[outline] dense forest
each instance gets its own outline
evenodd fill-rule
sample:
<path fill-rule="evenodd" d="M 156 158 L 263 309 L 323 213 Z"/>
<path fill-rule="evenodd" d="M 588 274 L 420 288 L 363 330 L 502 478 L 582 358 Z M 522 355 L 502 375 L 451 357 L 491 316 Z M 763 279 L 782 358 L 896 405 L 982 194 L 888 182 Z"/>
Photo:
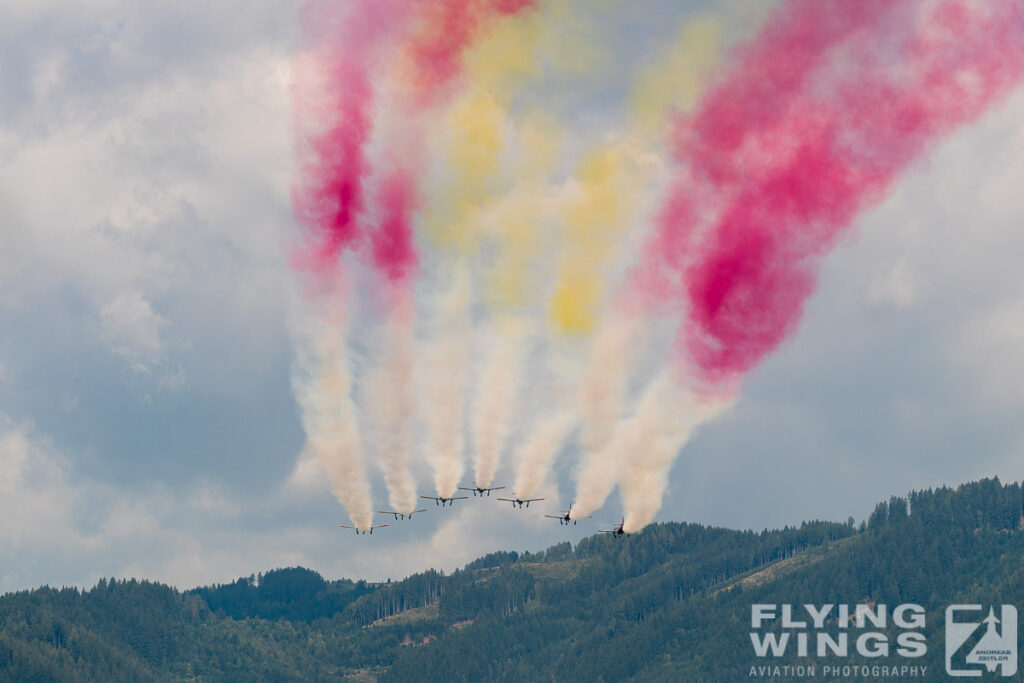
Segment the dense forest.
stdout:
<path fill-rule="evenodd" d="M 142 580 L 102 580 L 90 590 L 44 588 L 0 595 L 0 680 L 353 680 L 408 681 L 495 680 L 620 681 L 732 681 L 749 677 L 752 665 L 798 663 L 794 652 L 768 660 L 756 658 L 750 639 L 752 604 L 921 604 L 926 610 L 927 653 L 908 663 L 928 667 L 927 681 L 944 677 L 943 612 L 949 603 L 1024 604 L 1024 494 L 1020 485 L 989 479 L 959 487 L 917 492 L 882 502 L 862 524 L 813 521 L 775 531 L 740 531 L 677 523 L 656 524 L 633 536 L 599 535 L 532 553 L 497 552 L 450 574 L 428 571 L 388 584 L 327 580 L 307 569 L 289 567 L 185 592 Z M 805 663 L 878 664 L 852 653 L 842 659 L 799 660 Z"/>

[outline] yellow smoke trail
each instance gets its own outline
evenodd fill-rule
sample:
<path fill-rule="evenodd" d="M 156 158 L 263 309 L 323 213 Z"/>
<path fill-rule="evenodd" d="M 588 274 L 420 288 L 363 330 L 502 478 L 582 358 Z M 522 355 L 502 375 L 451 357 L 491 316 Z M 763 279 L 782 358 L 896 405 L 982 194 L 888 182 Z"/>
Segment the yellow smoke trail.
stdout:
<path fill-rule="evenodd" d="M 718 404 L 711 408 L 674 385 L 674 380 L 665 376 L 654 381 L 646 390 L 634 412 L 630 416 L 624 392 L 649 321 L 614 309 L 607 311 L 593 345 L 591 358 L 583 377 L 580 404 L 582 454 L 573 517 L 585 517 L 602 505 L 617 483 L 621 485 L 630 529 L 639 529 L 659 510 L 670 466 L 695 425 L 723 408 Z M 631 99 L 633 123 L 639 134 L 636 143 L 653 150 L 661 146 L 673 112 L 684 112 L 694 106 L 707 77 L 721 56 L 721 20 L 707 14 L 684 23 L 676 41 L 638 77 Z M 563 268 L 563 276 L 551 308 L 555 323 L 568 332 L 590 332 L 595 319 L 576 303 L 593 307 L 601 294 L 601 282 L 584 264 L 603 257 L 601 240 L 615 235 L 600 231 L 595 235 L 580 232 L 582 246 Z M 614 206 L 600 204 L 601 190 L 617 184 L 603 180 L 612 173 L 590 172 L 593 205 L 581 202 L 579 215 L 598 220 L 593 214 L 612 214 Z M 691 408 L 692 417 L 677 418 L 669 397 L 693 398 L 679 404 Z M 635 188 L 638 181 L 631 179 L 624 183 Z"/>
<path fill-rule="evenodd" d="M 593 150 L 581 163 L 575 175 L 578 185 L 564 212 L 566 224 L 566 246 L 555 291 L 549 306 L 551 322 L 556 330 L 571 334 L 586 334 L 593 331 L 598 312 L 604 308 L 610 262 L 621 252 L 623 238 L 636 227 L 629 221 L 639 202 L 638 190 L 645 185 L 646 157 L 637 138 L 629 138 Z M 664 55 L 642 73 L 632 95 L 633 120 L 641 133 L 659 132 L 673 110 L 684 110 L 693 106 L 701 90 L 704 78 L 719 58 L 719 21 L 712 17 L 706 16 L 687 22 L 682 28 L 678 39 Z"/>
<path fill-rule="evenodd" d="M 574 185 L 566 198 L 562 211 L 565 229 L 556 285 L 549 303 L 549 319 L 556 331 L 577 335 L 587 334 L 592 331 L 608 290 L 609 268 L 622 253 L 622 241 L 632 227 L 626 218 L 636 206 L 637 186 L 642 184 L 642 164 L 625 142 L 599 147 L 585 157 L 576 172 Z"/>
<path fill-rule="evenodd" d="M 451 106 L 445 118 L 452 137 L 445 154 L 450 181 L 440 190 L 423 224 L 436 246 L 479 270 L 480 297 L 489 308 L 507 310 L 528 304 L 536 259 L 536 239 L 544 219 L 533 192 L 507 191 L 516 174 L 506 169 L 518 166 L 533 179 L 544 164 L 555 162 L 557 151 L 548 121 L 540 115 L 527 116 L 519 131 L 507 115 L 510 100 L 520 83 L 537 73 L 536 48 L 545 31 L 545 23 L 535 12 L 505 20 L 466 55 L 465 66 L 470 86 Z M 502 448 L 511 429 L 525 336 L 522 324 L 492 317 L 479 335 L 478 345 L 484 356 L 472 418 L 478 485 L 489 485 L 497 469 Z M 460 328 L 466 336 L 458 340 L 451 329 L 435 342 L 432 363 L 468 362 L 469 324 Z M 450 456 L 427 452 L 434 460 L 439 492 L 448 489 L 457 470 Z M 427 432 L 454 435 L 462 413 L 449 412 L 444 418 L 438 414 Z M 495 251 L 494 261 L 485 262 L 477 256 L 484 246 Z M 453 392 L 466 386 L 460 374 L 459 381 L 441 378 Z M 462 406 L 466 399 L 452 395 L 448 402 Z M 462 353 L 448 353 L 457 344 L 463 344 Z M 451 437 L 447 449 L 455 448 Z"/>
<path fill-rule="evenodd" d="M 579 50 L 572 32 L 559 34 L 552 28 L 570 22 L 570 3 L 561 0 L 546 4 L 545 13 L 532 13 L 503 23 L 465 57 L 470 86 L 447 111 L 446 122 L 452 136 L 445 152 L 449 178 L 423 222 L 436 246 L 472 259 L 487 247 L 486 267 L 480 275 L 481 301 L 491 313 L 491 325 L 540 297 L 548 296 L 548 323 L 558 332 L 579 338 L 592 333 L 615 278 L 614 270 L 628 258 L 626 243 L 642 222 L 635 219 L 650 168 L 641 140 L 624 137 L 599 145 L 583 157 L 567 185 L 554 185 L 549 181 L 560 155 L 564 131 L 536 111 L 521 121 L 513 121 L 507 112 L 519 85 L 538 74 L 540 59 L 566 70 L 599 70 L 599 60 Z M 717 23 L 705 17 L 683 27 L 678 43 L 644 74 L 632 98 L 636 127 L 652 129 L 656 114 L 664 122 L 667 109 L 691 107 L 703 76 L 717 58 Z M 493 380 L 507 375 L 507 365 L 519 365 L 518 342 L 501 343 L 486 350 L 473 425 L 477 437 L 477 475 L 489 480 L 497 466 L 496 424 L 508 425 L 509 415 L 495 415 L 495 407 L 511 411 L 510 382 Z M 540 292 L 539 257 L 555 232 L 560 237 L 555 284 Z M 620 415 L 589 409 L 584 411 L 583 438 L 596 430 L 587 418 L 617 420 Z M 622 387 L 628 374 L 629 349 L 624 349 L 617 374 Z M 591 440 L 607 443 L 610 435 Z M 535 454 L 529 460 L 544 460 Z M 563 426 L 550 432 L 569 430 Z"/>
<path fill-rule="evenodd" d="M 424 221 L 428 234 L 440 248 L 468 255 L 478 250 L 485 236 L 480 228 L 479 213 L 500 188 L 501 158 L 506 147 L 509 124 L 506 113 L 510 97 L 519 83 L 537 72 L 535 49 L 544 29 L 538 13 L 527 13 L 504 20 L 482 41 L 466 54 L 465 63 L 469 86 L 449 108 L 445 122 L 451 136 L 447 149 L 446 158 L 450 179 L 440 191 Z"/>
<path fill-rule="evenodd" d="M 448 176 L 437 193 L 424 222 L 427 232 L 439 248 L 473 255 L 491 235 L 480 215 L 518 184 L 540 185 L 559 159 L 564 131 L 537 107 L 526 110 L 518 118 L 508 114 L 525 84 L 542 77 L 544 68 L 577 73 L 601 73 L 608 58 L 600 48 L 593 28 L 579 18 L 575 0 L 546 0 L 536 10 L 504 19 L 463 56 L 467 87 L 449 108 L 444 123 L 450 136 L 443 144 Z"/>
<path fill-rule="evenodd" d="M 702 90 L 708 74 L 720 60 L 722 23 L 717 17 L 705 15 L 689 21 L 683 25 L 676 40 L 656 61 L 639 75 L 631 95 L 631 106 L 634 123 L 643 133 L 660 135 L 670 122 L 672 111 L 684 112 L 693 109 Z"/>

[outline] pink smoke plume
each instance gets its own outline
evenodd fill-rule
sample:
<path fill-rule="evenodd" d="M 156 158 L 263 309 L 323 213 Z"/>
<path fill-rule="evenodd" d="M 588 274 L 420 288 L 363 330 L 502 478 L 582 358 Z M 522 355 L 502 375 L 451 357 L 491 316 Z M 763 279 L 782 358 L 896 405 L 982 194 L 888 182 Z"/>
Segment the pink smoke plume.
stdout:
<path fill-rule="evenodd" d="M 375 267 L 393 281 L 403 280 L 415 266 L 417 261 L 413 235 L 412 216 L 415 200 L 415 182 L 410 172 L 403 170 L 397 170 L 381 182 L 378 199 L 382 213 L 378 230 L 374 234 L 372 240 L 373 263 Z"/>
<path fill-rule="evenodd" d="M 735 379 L 758 364 L 794 330 L 816 282 L 818 264 L 859 212 L 881 199 L 897 177 L 943 135 L 976 118 L 1024 77 L 1024 6 L 1021 2 L 982 3 L 948 0 L 895 3 L 882 0 L 848 3 L 788 0 L 734 62 L 692 115 L 677 122 L 675 140 L 679 175 L 661 211 L 636 278 L 645 296 L 664 302 L 683 297 L 688 317 L 678 343 L 693 373 L 702 380 L 716 383 Z"/>
<path fill-rule="evenodd" d="M 301 167 L 299 180 L 293 188 L 293 208 L 297 219 L 305 229 L 308 241 L 298 264 L 316 273 L 331 270 L 342 250 L 359 248 L 364 235 L 360 219 L 365 208 L 364 179 L 371 169 L 364 148 L 372 132 L 373 97 L 371 66 L 384 49 L 405 16 L 396 3 L 378 0 L 355 0 L 343 12 L 339 4 L 323 0 L 312 0 L 304 6 L 301 17 L 302 43 L 311 60 L 298 68 L 316 68 L 323 80 L 309 91 L 296 93 L 295 109 L 301 132 L 306 134 L 310 159 Z"/>

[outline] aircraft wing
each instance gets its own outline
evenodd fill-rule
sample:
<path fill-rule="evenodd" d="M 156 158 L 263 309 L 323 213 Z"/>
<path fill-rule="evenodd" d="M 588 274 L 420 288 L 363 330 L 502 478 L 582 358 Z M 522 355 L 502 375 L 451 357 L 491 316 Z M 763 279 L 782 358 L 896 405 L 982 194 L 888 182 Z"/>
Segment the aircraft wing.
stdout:
<path fill-rule="evenodd" d="M 564 515 L 544 515 L 545 517 L 555 519 L 563 520 L 565 519 Z"/>
<path fill-rule="evenodd" d="M 437 497 L 426 496 L 422 495 L 419 497 L 423 499 L 428 499 L 437 501 L 441 499 Z"/>
<path fill-rule="evenodd" d="M 514 499 L 498 498 L 497 499 L 498 501 L 509 502 L 516 502 Z"/>

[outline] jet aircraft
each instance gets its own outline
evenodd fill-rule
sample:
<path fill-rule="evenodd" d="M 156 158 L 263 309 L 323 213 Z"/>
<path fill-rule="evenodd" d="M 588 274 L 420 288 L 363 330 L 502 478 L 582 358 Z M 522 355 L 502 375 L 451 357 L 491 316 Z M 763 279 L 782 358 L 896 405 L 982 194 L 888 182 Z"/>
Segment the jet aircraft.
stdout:
<path fill-rule="evenodd" d="M 444 506 L 446 505 L 451 505 L 453 501 L 458 500 L 464 500 L 469 498 L 466 496 L 441 497 L 423 496 L 421 495 L 420 498 L 434 500 L 436 505 Z"/>
<path fill-rule="evenodd" d="M 612 534 L 617 538 L 627 534 L 624 531 L 624 518 L 616 527 L 615 529 L 605 530 L 607 529 L 599 529 L 598 532 L 601 533 L 608 533 Z"/>
<path fill-rule="evenodd" d="M 468 491 L 473 491 L 473 495 L 483 497 L 486 493 L 487 497 L 491 491 L 495 491 L 504 489 L 504 486 L 490 487 L 482 487 L 476 486 L 473 488 L 459 487 L 458 486 L 459 490 Z"/>
<path fill-rule="evenodd" d="M 565 525 L 569 525 L 570 521 L 574 525 L 576 525 L 577 519 L 572 519 L 570 516 L 572 505 L 570 503 L 569 509 L 561 513 L 563 514 L 558 516 L 552 515 L 545 515 L 545 517 L 560 520 L 560 524 Z M 583 517 L 579 519 L 585 519 L 590 517 Z"/>
<path fill-rule="evenodd" d="M 367 529 L 360 529 L 356 526 L 344 525 L 339 525 L 340 528 L 353 529 L 357 535 L 364 535 L 368 534 L 372 535 L 374 529 L 379 528 L 386 527 L 389 525 L 387 524 L 378 525 L 372 526 Z"/>
<path fill-rule="evenodd" d="M 379 514 L 388 514 L 393 515 L 396 521 L 400 519 L 412 518 L 413 514 L 418 513 L 425 512 L 425 509 L 417 509 L 419 510 L 414 510 L 408 513 L 402 513 L 395 511 L 387 510 L 389 511 L 378 511 Z"/>
<path fill-rule="evenodd" d="M 524 506 L 528 507 L 531 502 L 543 501 L 545 499 L 543 498 L 521 499 L 517 498 L 513 499 L 502 498 L 498 498 L 499 501 L 508 502 L 512 503 L 513 507 L 519 507 L 521 510 Z"/>

